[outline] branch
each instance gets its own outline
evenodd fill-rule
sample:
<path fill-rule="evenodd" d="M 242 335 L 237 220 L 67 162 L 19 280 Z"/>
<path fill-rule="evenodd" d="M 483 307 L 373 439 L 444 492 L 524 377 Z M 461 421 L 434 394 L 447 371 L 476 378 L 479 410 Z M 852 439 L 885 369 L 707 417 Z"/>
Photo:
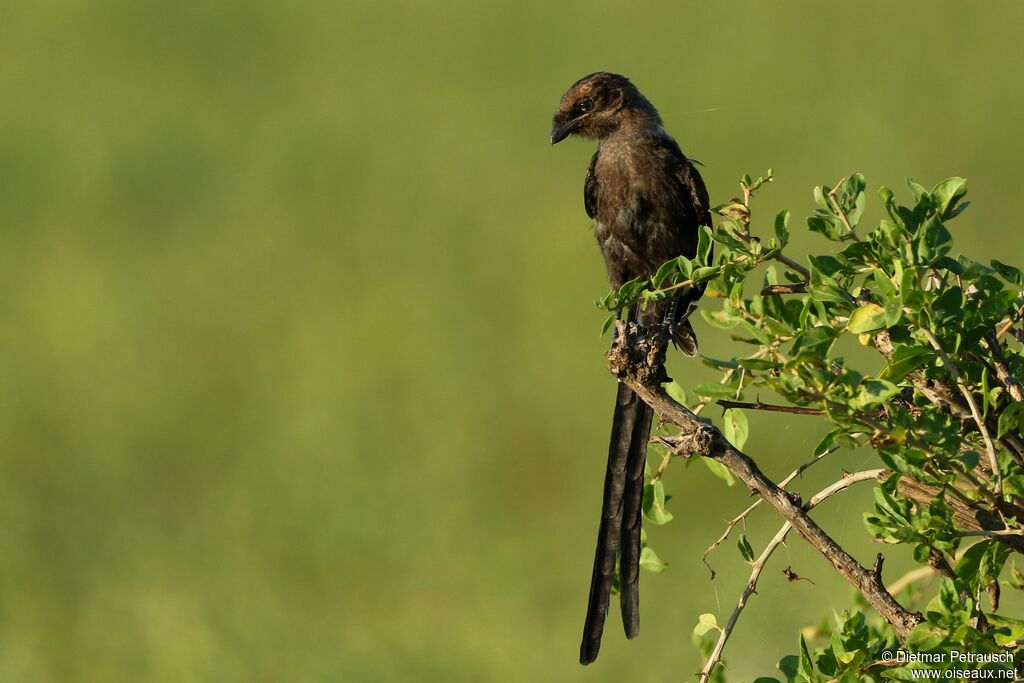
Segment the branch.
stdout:
<path fill-rule="evenodd" d="M 756 592 L 757 582 L 769 558 L 784 541 L 793 526 L 788 520 L 780 529 L 753 564 L 752 572 L 731 616 L 719 635 L 718 640 L 701 673 L 700 683 L 706 683 L 713 669 L 719 661 L 725 645 L 730 636 L 749 597 Z M 824 489 L 809 500 L 802 508 L 805 513 L 830 496 L 843 490 L 854 483 L 873 479 L 878 480 L 887 474 L 889 470 L 878 469 L 846 474 L 843 478 Z"/>
<path fill-rule="evenodd" d="M 802 294 L 807 292 L 807 283 L 795 283 L 797 284 L 785 285 L 773 285 L 763 288 L 760 292 L 761 296 L 792 294 Z"/>
<path fill-rule="evenodd" d="M 909 571 L 886 588 L 892 594 L 897 594 L 913 582 L 933 576 L 936 571 L 930 566 L 921 566 Z"/>
<path fill-rule="evenodd" d="M 844 177 L 838 182 L 834 188 L 829 191 L 827 195 L 830 200 L 837 215 L 847 230 L 847 235 L 855 241 L 860 241 L 850 224 L 847 216 L 840 204 L 836 196 L 836 191 L 849 177 Z"/>
<path fill-rule="evenodd" d="M 744 218 L 743 216 L 744 230 L 741 232 L 736 232 L 736 236 L 746 244 L 750 244 L 752 240 L 750 229 L 750 199 L 752 192 L 744 183 L 743 187 L 744 193 L 743 205 L 744 209 Z M 786 256 L 781 251 L 772 258 L 798 273 L 806 280 L 810 280 L 810 272 L 806 267 Z M 772 182 L 769 178 L 768 182 Z"/>
<path fill-rule="evenodd" d="M 1013 529 L 991 530 L 982 529 L 974 530 L 959 530 L 958 528 L 957 533 L 963 537 L 980 536 L 992 538 L 1017 537 L 1024 537 L 1024 529 Z"/>
<path fill-rule="evenodd" d="M 1003 486 L 1002 475 L 995 447 L 984 420 L 975 400 L 973 393 L 965 383 L 956 365 L 944 350 L 936 337 L 928 327 L 921 324 L 920 328 L 940 357 L 953 378 L 968 404 L 971 414 L 981 433 L 989 459 L 991 468 L 996 480 L 996 495 L 999 500 L 1003 500 Z"/>
<path fill-rule="evenodd" d="M 656 472 L 651 479 L 652 484 L 656 482 L 662 478 L 669 465 L 673 455 L 681 455 L 679 448 L 679 444 L 675 437 L 669 437 L 662 435 L 655 435 L 650 438 L 650 443 L 659 443 L 666 447 L 666 452 Z M 705 397 L 692 409 L 694 414 L 698 415 L 711 401 L 710 397 Z M 726 370 L 720 383 L 726 384 L 730 381 L 735 370 L 730 368 Z"/>
<path fill-rule="evenodd" d="M 1005 325 L 996 333 L 996 339 L 999 340 L 1006 334 L 1011 331 L 1013 327 L 1024 314 L 1024 305 L 1021 305 L 1009 319 Z"/>
<path fill-rule="evenodd" d="M 726 528 L 716 541 L 711 544 L 703 553 L 702 560 L 711 573 L 711 580 L 715 578 L 716 573 L 707 561 L 707 556 L 727 539 L 733 529 L 764 501 L 758 497 L 754 502 L 738 515 L 729 521 Z M 831 446 L 820 454 L 803 463 L 779 483 L 780 488 L 784 488 L 794 479 L 811 466 L 827 455 L 838 450 L 838 446 Z"/>
<path fill-rule="evenodd" d="M 721 399 L 716 401 L 717 404 L 725 409 L 734 408 L 748 409 L 806 415 L 812 415 L 819 416 L 825 414 L 823 409 L 767 404 L 763 403 L 758 400 L 754 402 L 744 402 Z"/>
<path fill-rule="evenodd" d="M 991 352 L 996 375 L 997 378 L 1006 389 L 1014 400 L 1020 402 L 1024 401 L 1024 393 L 1019 382 L 1011 375 L 1004 356 L 1001 345 L 995 332 L 991 331 L 985 337 L 985 342 Z"/>
<path fill-rule="evenodd" d="M 884 619 L 890 623 L 901 639 L 905 639 L 911 630 L 924 619 L 920 614 L 908 611 L 887 592 L 878 575 L 860 564 L 813 521 L 802 508 L 798 498 L 793 497 L 765 476 L 751 458 L 731 445 L 718 429 L 698 419 L 692 412 L 672 399 L 660 385 L 667 378 L 663 365 L 668 336 L 664 326 L 658 325 L 645 328 L 619 321 L 616 340 L 608 354 L 610 371 L 633 390 L 658 414 L 659 418 L 680 428 L 682 437 L 689 439 L 692 452 L 717 460 L 736 477 L 773 507 L 841 574 L 854 586 Z"/>
<path fill-rule="evenodd" d="M 932 547 L 929 551 L 928 564 L 929 568 L 938 573 L 955 581 L 959 578 L 956 576 L 955 571 L 943 553 Z"/>
<path fill-rule="evenodd" d="M 980 532 L 995 532 L 992 537 L 1009 546 L 1018 552 L 1024 553 L 1024 539 L 1017 535 L 997 533 L 1008 529 L 999 515 L 984 509 L 979 509 L 959 500 L 946 498 L 946 502 L 952 510 L 953 516 L 952 521 L 956 528 L 979 533 L 975 535 L 987 535 Z M 903 474 L 897 484 L 898 495 L 926 505 L 942 495 L 942 491 Z M 1024 517 L 1024 513 L 1012 505 L 1009 510 L 1010 516 Z M 941 571 L 941 567 L 935 566 Z"/>
<path fill-rule="evenodd" d="M 804 278 L 809 280 L 810 276 L 810 272 L 807 268 L 780 252 L 774 258 L 788 267 L 792 270 L 800 274 Z"/>

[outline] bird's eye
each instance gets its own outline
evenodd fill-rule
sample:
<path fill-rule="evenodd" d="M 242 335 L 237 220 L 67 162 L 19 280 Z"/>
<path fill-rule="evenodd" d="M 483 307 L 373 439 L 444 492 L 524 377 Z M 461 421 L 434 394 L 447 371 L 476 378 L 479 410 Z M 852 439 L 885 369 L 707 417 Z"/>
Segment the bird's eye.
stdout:
<path fill-rule="evenodd" d="M 576 111 L 580 113 L 584 113 L 588 112 L 592 110 L 594 105 L 593 101 L 588 98 L 579 101 L 575 106 Z"/>

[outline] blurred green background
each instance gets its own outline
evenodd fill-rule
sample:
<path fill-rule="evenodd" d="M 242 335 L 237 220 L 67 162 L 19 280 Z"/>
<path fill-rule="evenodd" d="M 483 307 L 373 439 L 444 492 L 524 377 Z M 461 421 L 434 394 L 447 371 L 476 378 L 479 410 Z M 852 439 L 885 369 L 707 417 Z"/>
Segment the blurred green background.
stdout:
<path fill-rule="evenodd" d="M 1024 4 L 1014 2 L 792 3 L 286 2 L 12 1 L 0 11 L 0 681 L 541 681 L 692 680 L 700 665 L 689 635 L 701 611 L 726 618 L 748 572 L 731 541 L 711 558 L 719 577 L 711 582 L 699 555 L 749 499 L 741 487 L 727 488 L 703 467 L 674 465 L 667 478 L 675 521 L 649 533 L 670 571 L 643 577 L 643 636 L 627 644 L 613 612 L 600 661 L 585 670 L 575 662 L 593 551 L 613 390 L 593 302 L 607 287 L 580 194 L 592 143 L 547 144 L 550 117 L 565 87 L 595 69 L 625 72 L 652 98 L 686 153 L 698 159 L 716 204 L 735 194 L 738 175 L 774 167 L 777 180 L 756 203 L 762 224 L 780 208 L 792 208 L 797 230 L 811 207 L 811 188 L 853 171 L 902 190 L 906 175 L 928 185 L 953 174 L 968 177 L 973 208 L 957 222 L 959 246 L 978 257 L 1024 261 L 1014 201 L 1020 192 Z M 797 538 L 770 565 L 726 652 L 732 680 L 772 673 L 776 660 L 797 648 L 797 630 L 847 603 L 850 590 Z M 805 459 L 823 431 L 813 421 L 755 415 L 748 450 L 777 478 Z M 870 496 L 868 487 L 824 505 L 818 519 L 865 562 L 873 553 L 859 518 Z M 839 453 L 796 487 L 806 495 L 839 473 L 875 463 L 871 452 Z M 755 547 L 775 531 L 777 517 L 760 510 L 747 529 Z M 714 378 L 701 364 L 676 362 L 673 373 L 684 386 Z M 727 336 L 699 322 L 703 351 L 730 354 Z M 787 584 L 779 572 L 785 563 L 816 582 Z M 893 579 L 912 562 L 897 553 L 886 566 Z M 823 245 L 801 234 L 797 249 Z"/>

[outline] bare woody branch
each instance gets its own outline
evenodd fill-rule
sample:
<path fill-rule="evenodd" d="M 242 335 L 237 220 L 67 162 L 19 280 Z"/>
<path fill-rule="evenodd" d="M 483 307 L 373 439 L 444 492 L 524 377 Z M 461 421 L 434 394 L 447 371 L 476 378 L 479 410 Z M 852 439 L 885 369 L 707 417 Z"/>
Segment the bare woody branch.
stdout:
<path fill-rule="evenodd" d="M 759 400 L 752 402 L 737 401 L 721 399 L 715 402 L 724 409 L 735 408 L 767 411 L 794 414 L 819 416 L 824 415 L 824 410 L 816 408 L 808 408 L 804 407 L 769 404 L 764 403 Z"/>
<path fill-rule="evenodd" d="M 731 445 L 718 429 L 700 420 L 689 410 L 672 399 L 660 385 L 666 378 L 663 363 L 668 334 L 662 326 L 642 327 L 618 321 L 616 340 L 608 354 L 610 370 L 640 396 L 663 420 L 679 427 L 683 437 L 690 440 L 692 452 L 715 459 L 774 508 L 843 576 L 854 586 L 883 618 L 890 623 L 901 639 L 905 639 L 911 630 L 924 619 L 920 614 L 911 612 L 898 603 L 886 590 L 879 576 L 861 564 L 840 546 L 808 516 L 798 498 L 790 495 L 765 476 L 751 458 Z"/>
<path fill-rule="evenodd" d="M 1024 393 L 1019 382 L 1011 375 L 1004 356 L 1001 344 L 994 331 L 990 331 L 985 337 L 985 341 L 991 353 L 997 379 L 1003 385 L 1014 400 L 1020 402 L 1024 401 Z"/>
<path fill-rule="evenodd" d="M 1009 546 L 1018 552 L 1024 553 L 1024 537 L 1013 534 L 999 534 L 1008 529 L 1003 520 L 992 511 L 972 506 L 954 498 L 946 498 L 946 503 L 950 506 L 953 516 L 952 521 L 956 528 L 973 532 L 995 532 L 992 537 Z M 941 495 L 940 489 L 923 483 L 911 477 L 902 476 L 896 486 L 899 495 L 925 505 Z M 1014 516 L 1024 516 L 1024 512 L 1012 507 L 1011 511 Z M 935 568 L 942 571 L 941 567 Z"/>
<path fill-rule="evenodd" d="M 747 516 L 763 502 L 763 498 L 757 498 L 754 502 L 738 515 L 729 521 L 725 530 L 703 553 L 702 560 L 711 573 L 711 578 L 714 579 L 716 573 L 707 560 L 707 556 L 725 541 L 737 524 L 745 520 Z M 805 462 L 791 472 L 786 478 L 779 482 L 780 488 L 784 488 L 794 479 L 800 475 L 811 466 L 829 454 L 838 450 L 838 446 L 831 446 L 826 450 Z"/>
<path fill-rule="evenodd" d="M 795 283 L 797 284 L 785 285 L 771 285 L 762 289 L 760 293 L 762 296 L 796 294 L 803 294 L 807 292 L 807 283 Z"/>
<path fill-rule="evenodd" d="M 701 673 L 700 683 L 705 683 L 720 659 L 725 646 L 749 597 L 755 593 L 758 580 L 768 560 L 774 552 L 785 540 L 793 525 L 787 520 L 752 565 L 752 572 L 728 621 L 721 631 L 718 640 Z M 888 470 L 876 469 L 853 473 L 848 473 L 844 477 L 818 493 L 801 507 L 805 513 L 829 497 L 845 489 L 856 482 L 881 479 L 888 474 Z"/>
<path fill-rule="evenodd" d="M 996 332 L 996 339 L 998 340 L 1013 330 L 1013 326 L 1024 316 L 1024 305 L 1021 305 L 1016 311 L 1000 329 Z"/>

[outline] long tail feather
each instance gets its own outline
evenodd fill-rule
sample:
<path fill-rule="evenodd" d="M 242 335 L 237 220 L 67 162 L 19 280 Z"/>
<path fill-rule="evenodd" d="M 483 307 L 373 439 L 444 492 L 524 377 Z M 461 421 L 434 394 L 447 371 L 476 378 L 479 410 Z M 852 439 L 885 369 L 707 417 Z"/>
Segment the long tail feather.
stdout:
<path fill-rule="evenodd" d="M 634 426 L 628 457 L 623 498 L 623 509 L 620 533 L 620 557 L 619 561 L 620 591 L 620 603 L 624 629 L 628 639 L 635 639 L 639 634 L 639 559 L 641 548 L 642 504 L 646 456 L 653 416 L 653 410 L 634 394 L 637 416 Z"/>
<path fill-rule="evenodd" d="M 624 498 L 627 486 L 635 487 L 631 462 L 635 469 L 635 458 L 629 457 L 638 449 L 633 445 L 638 436 L 643 435 L 642 452 L 646 453 L 646 442 L 650 427 L 650 414 L 646 405 L 625 385 L 620 383 L 618 387 L 610 441 L 601 517 L 587 612 L 580 650 L 580 662 L 585 665 L 595 661 L 599 652 L 604 625 L 608 610 L 622 531 L 624 511 Z M 630 505 L 638 505 L 642 502 L 643 466 L 642 460 L 639 469 L 640 492 L 630 489 Z M 635 525 L 639 545 L 639 521 Z M 646 421 L 647 428 L 637 427 Z"/>

